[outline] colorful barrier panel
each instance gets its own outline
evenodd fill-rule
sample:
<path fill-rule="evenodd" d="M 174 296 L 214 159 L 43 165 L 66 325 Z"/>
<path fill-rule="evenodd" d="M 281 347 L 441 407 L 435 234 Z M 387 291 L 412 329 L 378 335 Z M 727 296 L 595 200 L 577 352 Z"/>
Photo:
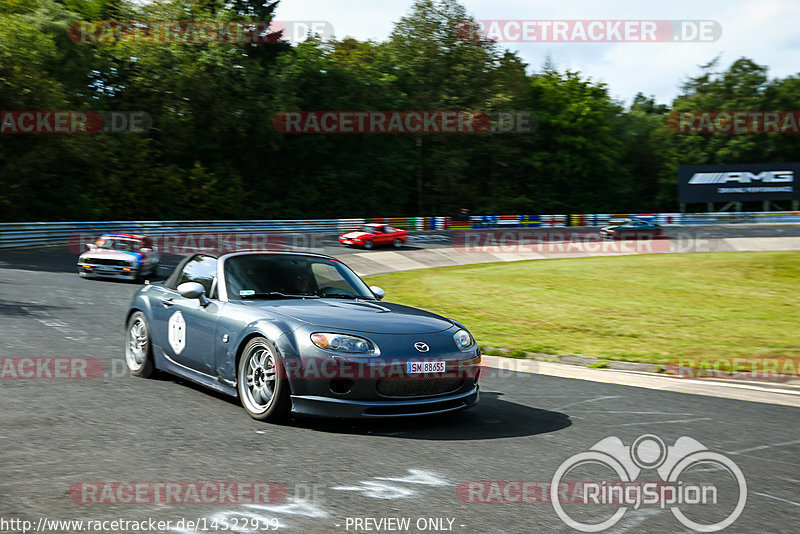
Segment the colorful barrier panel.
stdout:
<path fill-rule="evenodd" d="M 585 226 L 586 218 L 586 214 L 571 214 L 569 217 L 569 226 L 577 227 Z"/>
<path fill-rule="evenodd" d="M 640 218 L 667 225 L 784 224 L 800 224 L 800 211 L 775 212 L 652 213 L 639 213 L 547 215 L 528 214 L 522 215 L 474 215 L 467 221 L 453 221 L 448 217 L 392 217 L 298 220 L 225 220 L 167 221 L 111 221 L 0 223 L 0 249 L 59 246 L 64 244 L 77 235 L 97 235 L 116 232 L 145 234 L 153 237 L 194 232 L 240 232 L 274 234 L 339 234 L 357 229 L 366 222 L 391 224 L 410 231 L 509 228 L 549 228 L 571 226 L 599 227 L 631 218 Z"/>
<path fill-rule="evenodd" d="M 585 226 L 592 227 L 600 227 L 609 225 L 611 218 L 611 214 L 587 214 L 585 217 Z"/>
<path fill-rule="evenodd" d="M 677 225 L 681 223 L 681 219 L 683 214 L 679 213 L 658 213 L 655 218 L 655 222 L 661 225 Z"/>
<path fill-rule="evenodd" d="M 567 215 L 541 215 L 541 227 L 563 227 L 567 225 Z"/>
<path fill-rule="evenodd" d="M 541 227 L 541 219 L 539 215 L 522 215 L 522 227 Z"/>

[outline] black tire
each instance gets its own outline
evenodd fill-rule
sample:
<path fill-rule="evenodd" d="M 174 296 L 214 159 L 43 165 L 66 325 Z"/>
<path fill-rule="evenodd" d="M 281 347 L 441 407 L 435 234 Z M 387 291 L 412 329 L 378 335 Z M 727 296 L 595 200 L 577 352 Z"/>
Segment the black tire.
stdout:
<path fill-rule="evenodd" d="M 367 240 L 365 241 L 364 241 L 363 245 L 365 249 L 369 250 L 373 249 L 374 245 L 372 241 L 373 240 Z"/>
<path fill-rule="evenodd" d="M 402 248 L 404 244 L 402 240 L 403 239 L 397 238 L 393 240 L 393 246 L 396 248 Z"/>
<path fill-rule="evenodd" d="M 151 267 L 149 271 L 145 273 L 142 266 L 140 266 L 137 272 L 136 276 L 133 281 L 137 284 L 142 284 L 146 280 L 151 278 L 155 278 L 155 273 L 157 272 L 158 266 L 156 265 Z"/>
<path fill-rule="evenodd" d="M 144 378 L 148 378 L 152 376 L 154 372 L 153 358 L 151 341 L 149 333 L 149 327 L 143 313 L 138 311 L 131 315 L 128 321 L 126 329 L 125 350 L 125 356 L 126 364 L 132 376 Z"/>
<path fill-rule="evenodd" d="M 247 413 L 253 418 L 260 421 L 274 423 L 285 422 L 288 418 L 291 404 L 290 395 L 290 389 L 281 358 L 276 346 L 270 341 L 263 337 L 255 337 L 249 341 L 243 350 L 237 368 L 237 388 L 241 404 Z"/>

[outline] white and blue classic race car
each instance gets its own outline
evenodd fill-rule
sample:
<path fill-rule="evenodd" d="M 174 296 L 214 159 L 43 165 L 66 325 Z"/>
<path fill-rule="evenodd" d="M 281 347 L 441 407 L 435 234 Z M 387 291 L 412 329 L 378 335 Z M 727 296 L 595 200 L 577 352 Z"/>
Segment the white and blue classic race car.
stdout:
<path fill-rule="evenodd" d="M 91 244 L 87 244 L 88 250 L 79 256 L 77 265 L 79 276 L 86 278 L 101 278 L 138 281 L 147 276 L 156 276 L 160 261 L 160 253 L 151 238 L 138 235 L 126 234 L 105 234 Z"/>

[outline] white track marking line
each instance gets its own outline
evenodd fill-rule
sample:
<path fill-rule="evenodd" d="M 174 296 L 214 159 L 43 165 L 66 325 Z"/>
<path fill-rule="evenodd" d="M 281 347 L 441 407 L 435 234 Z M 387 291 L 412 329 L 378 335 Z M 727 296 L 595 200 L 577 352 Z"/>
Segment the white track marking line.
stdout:
<path fill-rule="evenodd" d="M 794 407 L 800 407 L 800 388 L 790 389 L 781 389 L 740 384 L 722 383 L 699 379 L 667 377 L 662 375 L 605 369 L 595 369 L 551 362 L 511 359 L 494 356 L 483 355 L 481 364 L 499 370 L 497 378 L 502 382 L 504 372 L 535 374 L 588 381 L 687 394 L 709 396 L 751 402 L 757 402 Z"/>
<path fill-rule="evenodd" d="M 656 421 L 629 423 L 612 426 L 615 427 L 635 426 L 640 425 L 663 424 L 681 423 L 685 423 L 701 421 L 706 420 L 713 420 L 709 417 L 701 417 L 703 418 L 682 419 L 678 420 Z"/>
<path fill-rule="evenodd" d="M 582 404 L 587 403 L 597 402 L 598 401 L 611 399 L 622 398 L 622 396 L 602 396 L 594 398 L 588 399 L 553 408 L 553 410 L 560 410 Z"/>
<path fill-rule="evenodd" d="M 784 442 L 768 445 L 764 445 L 730 452 L 729 454 L 739 454 L 772 448 L 777 447 L 788 445 L 800 444 L 800 440 L 795 440 L 791 441 Z"/>
<path fill-rule="evenodd" d="M 790 504 L 796 506 L 800 507 L 800 503 L 770 495 L 768 494 L 757 492 L 753 492 L 753 494 L 769 498 Z"/>

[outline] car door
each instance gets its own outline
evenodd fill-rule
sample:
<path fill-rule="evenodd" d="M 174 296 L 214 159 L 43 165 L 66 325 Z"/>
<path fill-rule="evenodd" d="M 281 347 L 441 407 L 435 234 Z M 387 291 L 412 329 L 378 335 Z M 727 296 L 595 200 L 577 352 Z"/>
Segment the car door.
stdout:
<path fill-rule="evenodd" d="M 392 244 L 396 238 L 403 238 L 404 231 L 391 226 L 388 226 L 383 229 L 386 233 L 387 237 L 386 244 Z"/>
<path fill-rule="evenodd" d="M 215 334 L 216 326 L 222 304 L 217 298 L 216 289 L 217 259 L 210 256 L 195 255 L 184 267 L 177 279 L 175 288 L 167 288 L 154 307 L 154 313 L 158 313 L 160 317 L 157 323 L 162 330 L 160 338 L 164 340 L 162 346 L 165 353 L 172 360 L 191 369 L 215 376 Z M 177 286 L 186 282 L 196 282 L 202 284 L 211 301 L 207 306 L 203 306 L 199 299 L 188 299 L 178 293 Z"/>
<path fill-rule="evenodd" d="M 381 226 L 380 229 L 381 234 L 379 243 L 382 245 L 386 245 L 390 243 L 394 240 L 394 229 L 390 226 Z"/>

